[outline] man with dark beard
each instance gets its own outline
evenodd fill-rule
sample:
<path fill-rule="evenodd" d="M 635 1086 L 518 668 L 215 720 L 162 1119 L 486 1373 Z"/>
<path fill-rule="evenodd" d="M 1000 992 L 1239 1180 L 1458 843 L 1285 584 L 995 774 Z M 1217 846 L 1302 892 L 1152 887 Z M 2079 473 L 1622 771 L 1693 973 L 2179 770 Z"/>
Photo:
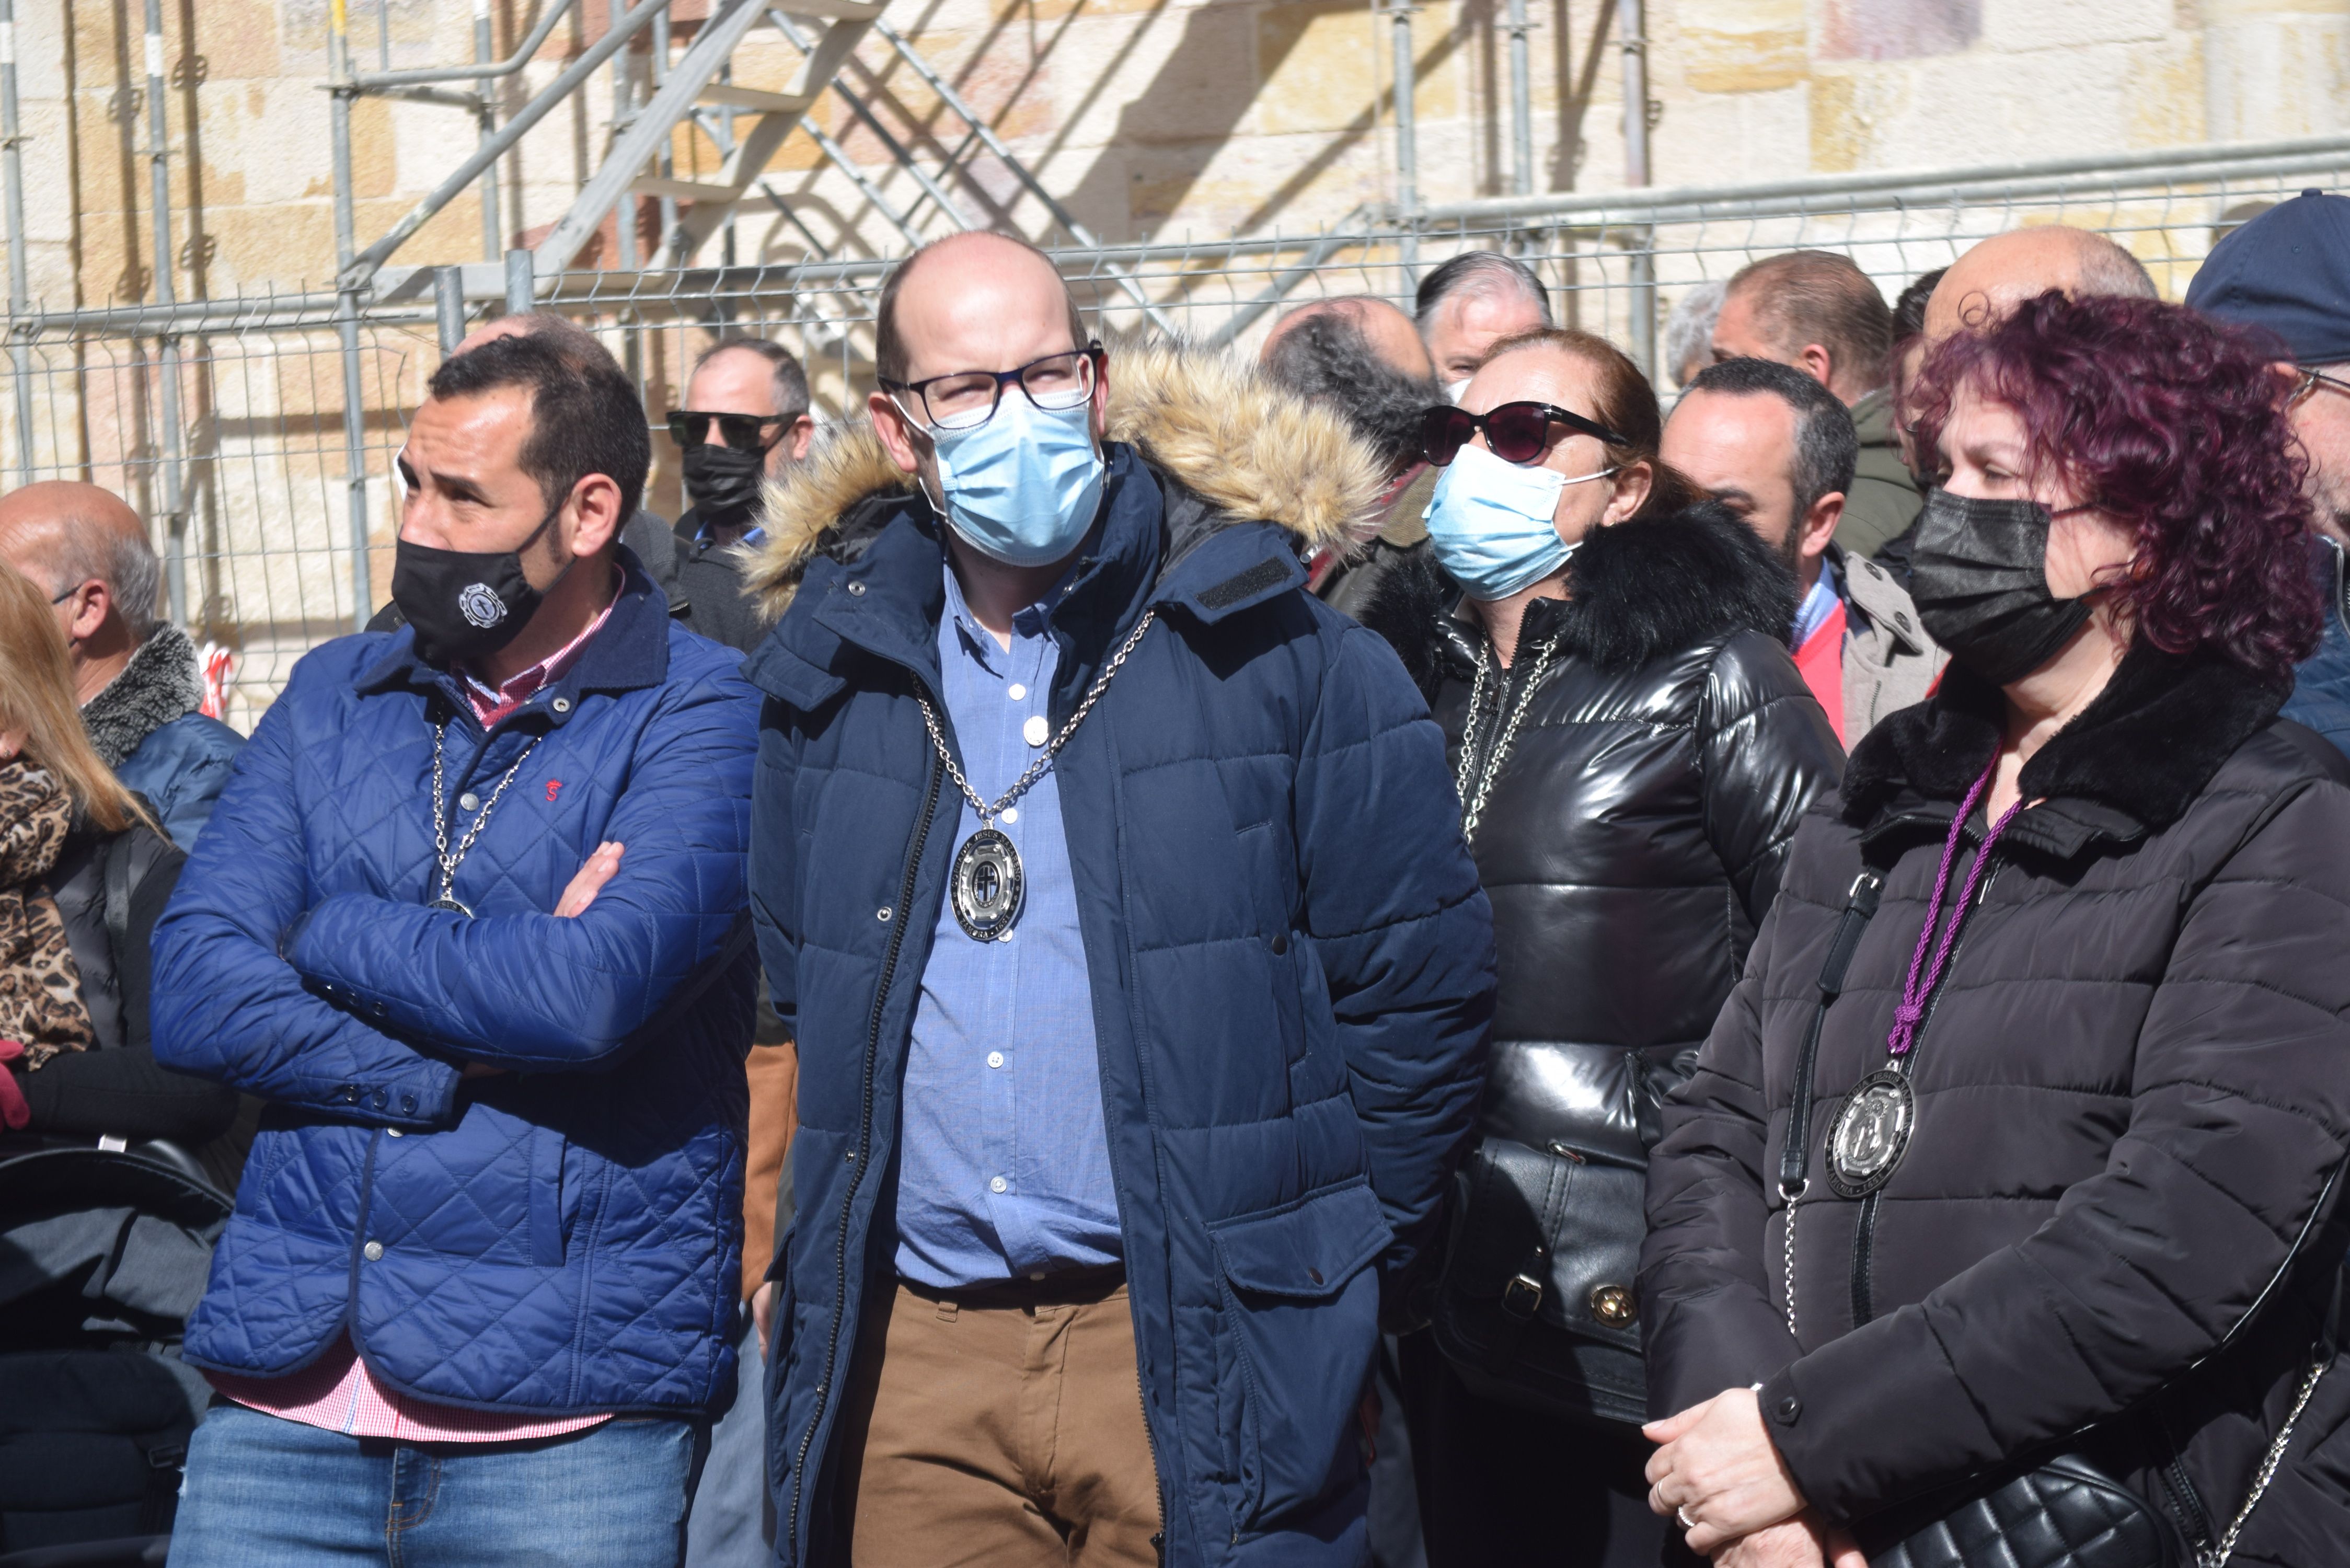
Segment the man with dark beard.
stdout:
<path fill-rule="evenodd" d="M 1801 370 L 1759 358 L 1735 358 L 1711 365 L 1692 380 L 1664 427 L 1661 457 L 1745 521 L 1784 558 L 1803 595 L 1789 640 L 1799 670 L 1849 750 L 1879 719 L 1926 696 L 1942 658 L 1918 623 L 1908 597 L 1884 569 L 1833 543 L 1856 467 L 1856 434 L 1849 412 L 1830 389 Z"/>
<path fill-rule="evenodd" d="M 1438 474 L 1423 459 L 1421 431 L 1423 412 L 1444 399 L 1411 318 L 1385 299 L 1362 295 L 1316 301 L 1293 310 L 1274 324 L 1261 352 L 1260 368 L 1275 385 L 1337 412 L 1386 462 L 1388 472 L 1372 535 L 1347 551 L 1325 550 L 1309 563 L 1310 585 L 1316 596 L 1349 616 L 1357 616 L 1382 578 L 1401 560 L 1427 547 L 1424 515 Z"/>
<path fill-rule="evenodd" d="M 2284 715 L 2316 730 L 2350 753 L 2350 592 L 2345 592 L 2345 551 L 2350 545 L 2350 199 L 2310 190 L 2244 224 L 2220 242 L 2189 286 L 2185 302 L 2213 317 L 2273 333 L 2292 357 L 2275 364 L 2280 391 L 2307 459 L 2303 488 L 2312 510 L 2311 564 L 2324 596 L 2324 638 L 2317 652 L 2301 665 Z"/>

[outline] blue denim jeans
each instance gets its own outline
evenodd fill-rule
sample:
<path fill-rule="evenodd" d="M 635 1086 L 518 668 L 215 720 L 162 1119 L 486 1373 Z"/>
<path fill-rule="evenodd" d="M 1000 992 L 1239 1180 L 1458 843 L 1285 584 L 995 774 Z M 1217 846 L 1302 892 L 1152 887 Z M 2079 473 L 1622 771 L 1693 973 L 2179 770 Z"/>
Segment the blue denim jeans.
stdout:
<path fill-rule="evenodd" d="M 349 1437 L 222 1402 L 213 1407 L 192 1438 L 169 1562 L 172 1568 L 282 1568 L 327 1563 L 374 1564 L 402 1568 L 538 1564 L 564 1568 L 672 1568 L 682 1560 L 685 1519 L 708 1446 L 708 1423 L 626 1417 L 578 1433 L 533 1441 L 494 1444 L 414 1444 Z"/>

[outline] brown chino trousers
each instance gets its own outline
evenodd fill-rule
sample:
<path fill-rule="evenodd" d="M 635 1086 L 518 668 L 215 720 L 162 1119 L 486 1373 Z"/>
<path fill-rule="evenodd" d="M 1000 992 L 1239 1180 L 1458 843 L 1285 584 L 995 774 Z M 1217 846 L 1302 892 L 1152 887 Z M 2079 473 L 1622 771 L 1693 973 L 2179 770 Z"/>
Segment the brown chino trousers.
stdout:
<path fill-rule="evenodd" d="M 1026 1568 L 1053 1563 L 1091 1568 L 1154 1568 L 1159 1507 L 1154 1459 L 1144 1423 L 1128 1293 L 1115 1268 L 974 1291 L 939 1293 L 899 1282 L 892 1298 L 878 1293 L 862 1328 L 845 1415 L 842 1518 L 851 1521 L 851 1568 Z"/>

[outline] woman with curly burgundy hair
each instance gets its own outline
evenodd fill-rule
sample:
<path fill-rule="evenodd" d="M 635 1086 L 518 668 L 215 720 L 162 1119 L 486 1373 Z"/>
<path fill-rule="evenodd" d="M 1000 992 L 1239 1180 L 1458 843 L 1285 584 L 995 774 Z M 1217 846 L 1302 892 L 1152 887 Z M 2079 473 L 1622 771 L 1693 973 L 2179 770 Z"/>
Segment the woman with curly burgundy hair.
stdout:
<path fill-rule="evenodd" d="M 2350 1376 L 2334 1354 L 2350 1095 L 2350 763 L 2277 711 L 2317 630 L 2303 553 L 2298 457 L 2266 371 L 2272 349 L 2176 306 L 2046 294 L 1935 350 L 1920 389 L 1942 481 L 1920 518 L 1913 588 L 1922 620 L 1955 659 L 1935 697 L 1881 723 L 1852 754 L 1839 801 L 1805 820 L 1775 907 L 1687 1085 L 1669 1100 L 1651 1166 L 1639 1293 L 1648 1355 L 1651 1507 L 1674 1516 L 1690 1548 L 1722 1563 L 2010 1563 L 2067 1539 L 2074 1565 L 2156 1568 L 2186 1556 L 2287 1565 L 2338 1560 L 2350 1525 Z"/>

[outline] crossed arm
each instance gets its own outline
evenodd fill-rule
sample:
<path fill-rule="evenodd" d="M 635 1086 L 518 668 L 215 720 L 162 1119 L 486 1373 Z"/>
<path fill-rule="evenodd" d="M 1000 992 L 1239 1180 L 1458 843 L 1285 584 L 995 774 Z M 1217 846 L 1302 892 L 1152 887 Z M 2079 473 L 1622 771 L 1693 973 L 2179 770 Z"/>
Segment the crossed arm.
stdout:
<path fill-rule="evenodd" d="M 155 1048 L 159 1060 L 269 1099 L 386 1125 L 442 1126 L 452 1112 L 460 1076 L 486 1070 L 592 1070 L 614 1064 L 682 983 L 742 939 L 752 721 L 749 690 L 732 680 L 709 683 L 636 767 L 607 825 L 609 837 L 574 875 L 554 910 L 471 918 L 357 891 L 315 898 L 296 798 L 293 726 L 279 708 L 265 717 L 156 936 Z M 619 876 L 626 843 L 635 875 Z"/>

